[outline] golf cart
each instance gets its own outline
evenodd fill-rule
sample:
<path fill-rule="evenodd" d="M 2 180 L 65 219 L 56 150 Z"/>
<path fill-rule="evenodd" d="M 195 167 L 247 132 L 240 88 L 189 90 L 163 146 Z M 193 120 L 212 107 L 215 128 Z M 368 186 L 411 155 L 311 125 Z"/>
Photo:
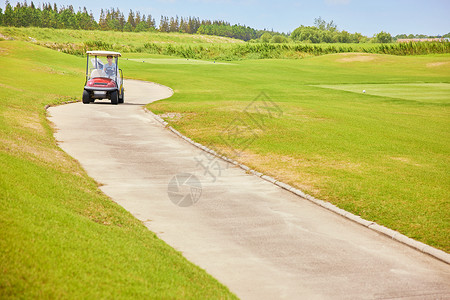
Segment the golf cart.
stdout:
<path fill-rule="evenodd" d="M 118 69 L 118 58 L 122 55 L 118 52 L 106 51 L 87 51 L 86 81 L 83 93 L 82 101 L 85 105 L 98 99 L 110 99 L 112 104 L 124 103 L 123 73 L 121 69 Z M 104 57 L 108 61 L 106 64 L 99 58 Z M 118 72 L 118 70 L 120 73 L 120 77 Z"/>

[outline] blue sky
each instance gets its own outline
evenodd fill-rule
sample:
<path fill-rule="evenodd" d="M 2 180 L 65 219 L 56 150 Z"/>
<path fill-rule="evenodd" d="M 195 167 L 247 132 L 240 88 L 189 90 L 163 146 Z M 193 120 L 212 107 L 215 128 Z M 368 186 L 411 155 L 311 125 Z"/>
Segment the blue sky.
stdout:
<path fill-rule="evenodd" d="M 273 29 L 282 32 L 290 32 L 301 25 L 313 25 L 314 19 L 320 16 L 327 21 L 334 20 L 340 30 L 346 30 L 350 32 L 359 32 L 367 36 L 372 36 L 381 31 L 385 31 L 395 35 L 402 33 L 415 33 L 431 35 L 444 34 L 450 32 L 450 0 L 429 0 L 425 1 L 391 0 L 374 0 L 370 1 L 354 0 L 319 0 L 313 1 L 295 0 L 276 0 L 272 1 L 262 0 L 153 0 L 146 1 L 130 0 L 82 0 L 78 1 L 62 0 L 34 0 L 34 4 L 40 4 L 44 2 L 57 3 L 58 6 L 72 4 L 77 11 L 79 7 L 85 7 L 93 12 L 94 16 L 98 21 L 99 13 L 101 8 L 118 8 L 127 16 L 130 9 L 146 14 L 151 14 L 159 24 L 160 15 L 170 16 L 195 16 L 201 19 L 225 20 L 233 24 L 242 24 L 258 29 Z M 18 1 L 10 0 L 10 4 L 14 5 Z M 4 9 L 6 0 L 2 0 Z"/>

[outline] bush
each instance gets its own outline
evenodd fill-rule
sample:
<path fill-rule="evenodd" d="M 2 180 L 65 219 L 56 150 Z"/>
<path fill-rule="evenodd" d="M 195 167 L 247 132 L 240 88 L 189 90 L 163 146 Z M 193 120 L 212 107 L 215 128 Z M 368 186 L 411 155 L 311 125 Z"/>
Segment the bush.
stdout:
<path fill-rule="evenodd" d="M 267 32 L 263 34 L 260 38 L 261 42 L 265 43 L 269 43 L 272 37 L 273 36 L 269 33 Z"/>
<path fill-rule="evenodd" d="M 381 31 L 381 32 L 377 34 L 375 38 L 376 38 L 376 42 L 381 43 L 390 43 L 392 42 L 392 38 L 391 34 Z"/>
<path fill-rule="evenodd" d="M 284 36 L 280 35 L 276 35 L 272 37 L 270 41 L 272 43 L 287 43 L 288 41 L 288 39 Z"/>
<path fill-rule="evenodd" d="M 255 42 L 240 44 L 211 44 L 207 46 L 202 45 L 188 44 L 146 43 L 141 46 L 118 45 L 96 40 L 92 41 L 87 41 L 81 44 L 69 43 L 43 43 L 44 46 L 63 52 L 78 55 L 84 55 L 87 50 L 113 50 L 123 52 L 139 52 L 155 54 L 160 54 L 195 59 L 220 60 L 225 61 L 247 59 L 282 58 L 301 58 L 310 55 L 321 55 L 337 53 L 360 52 L 399 55 L 423 55 L 435 53 L 450 53 L 450 42 L 432 42 L 385 44 L 371 45 L 373 46 L 352 44 L 346 45 L 320 45 L 301 43 L 285 43 L 289 40 L 285 37 L 280 35 L 272 37 L 272 43 L 259 43 Z"/>

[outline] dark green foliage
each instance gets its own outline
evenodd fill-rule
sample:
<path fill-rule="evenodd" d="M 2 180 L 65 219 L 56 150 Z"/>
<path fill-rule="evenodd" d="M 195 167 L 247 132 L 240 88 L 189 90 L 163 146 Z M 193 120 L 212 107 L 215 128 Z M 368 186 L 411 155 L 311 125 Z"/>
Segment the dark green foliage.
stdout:
<path fill-rule="evenodd" d="M 392 41 L 392 37 L 389 33 L 382 31 L 376 35 L 376 42 L 383 43 L 391 43 Z"/>
<path fill-rule="evenodd" d="M 253 39 L 258 38 L 257 32 L 255 29 L 248 27 L 239 25 L 219 24 L 211 24 L 207 25 L 203 25 L 198 29 L 197 33 L 202 34 L 211 35 L 222 36 L 239 39 L 246 41 Z"/>
<path fill-rule="evenodd" d="M 44 3 L 41 8 L 34 5 L 32 1 L 30 6 L 25 1 L 22 5 L 19 1 L 13 9 L 9 1 L 6 1 L 5 11 L 3 15 L 0 14 L 0 25 L 6 26 L 23 27 L 37 27 L 54 28 L 77 29 L 91 30 L 92 29 L 98 29 L 98 25 L 93 16 L 92 13 L 88 13 L 86 8 L 84 7 L 82 11 L 75 12 L 72 5 L 66 7 L 62 6 L 59 10 L 55 3 L 53 6 L 50 4 Z"/>
<path fill-rule="evenodd" d="M 294 41 L 306 42 L 311 43 L 360 43 L 363 37 L 360 33 L 350 33 L 346 31 L 339 31 L 334 27 L 330 27 L 332 29 L 325 29 L 329 27 L 328 24 L 324 29 L 319 28 L 314 26 L 301 26 L 297 28 L 292 32 L 291 37 Z"/>
<path fill-rule="evenodd" d="M 152 31 L 156 31 L 156 23 L 154 18 L 150 15 L 141 15 L 140 11 L 135 12 L 130 10 L 126 19 L 124 15 L 119 9 L 109 9 L 105 10 L 101 9 L 98 24 L 91 13 L 87 12 L 86 6 L 81 11 L 75 12 L 73 6 L 64 7 L 58 8 L 56 4 L 53 5 L 44 3 L 41 8 L 35 7 L 32 2 L 30 6 L 25 1 L 22 5 L 19 1 L 14 8 L 7 0 L 4 13 L 0 8 L 0 26 L 31 27 L 66 29 L 101 30 L 133 32 Z M 200 20 L 199 18 L 193 17 L 185 18 L 161 16 L 159 31 L 163 32 L 200 33 L 198 29 L 202 26 L 203 34 L 232 37 L 244 40 L 248 40 L 260 37 L 255 29 L 239 25 L 231 25 L 227 22 L 223 21 Z"/>
<path fill-rule="evenodd" d="M 281 35 L 274 35 L 270 40 L 271 43 L 287 43 L 288 41 L 288 40 L 285 36 Z"/>
<path fill-rule="evenodd" d="M 301 26 L 297 28 L 292 32 L 291 37 L 294 41 L 306 42 L 311 43 L 357 43 L 361 42 L 365 38 L 359 33 L 350 33 L 344 30 L 343 31 L 339 31 L 336 24 L 332 21 L 328 23 L 320 17 L 315 19 L 314 26 Z"/>
<path fill-rule="evenodd" d="M 107 9 L 105 12 L 102 8 L 98 24 L 94 18 L 92 12 L 88 13 L 86 7 L 75 12 L 73 6 L 64 7 L 58 8 L 56 4 L 53 5 L 44 3 L 41 8 L 34 6 L 33 2 L 29 6 L 25 1 L 22 5 L 19 1 L 14 8 L 13 8 L 7 0 L 4 14 L 0 10 L 0 25 L 6 26 L 23 27 L 36 27 L 47 28 L 70 29 L 97 30 L 96 29 L 118 31 L 146 31 L 155 30 L 155 21 L 151 15 L 145 16 L 141 16 L 139 12 L 135 13 L 131 10 L 126 22 L 122 12 L 118 9 Z"/>

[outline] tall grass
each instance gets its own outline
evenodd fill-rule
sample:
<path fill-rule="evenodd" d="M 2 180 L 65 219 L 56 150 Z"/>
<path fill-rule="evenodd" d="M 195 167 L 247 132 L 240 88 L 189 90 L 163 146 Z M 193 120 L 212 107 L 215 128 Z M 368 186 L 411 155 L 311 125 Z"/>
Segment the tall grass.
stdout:
<path fill-rule="evenodd" d="M 450 43 L 446 42 L 427 42 L 415 43 L 411 42 L 407 43 L 370 45 L 364 44 L 334 45 L 292 44 L 288 43 L 282 44 L 254 43 L 238 44 L 221 44 L 204 46 L 200 45 L 167 44 L 147 43 L 141 48 L 137 48 L 135 52 L 144 52 L 154 54 L 159 54 L 183 57 L 188 58 L 226 60 L 253 59 L 278 58 L 300 58 L 309 55 L 315 56 L 328 54 L 358 52 L 399 55 L 417 55 L 450 53 Z"/>
<path fill-rule="evenodd" d="M 437 54 L 450 53 L 450 42 L 409 42 L 407 43 L 388 44 L 386 45 L 382 44 L 375 48 L 377 52 L 370 52 L 373 53 L 385 54 L 402 55 L 416 55 Z"/>
<path fill-rule="evenodd" d="M 335 45 L 293 44 L 289 43 L 281 44 L 255 43 L 231 44 L 187 44 L 165 43 L 145 43 L 141 46 L 119 45 L 110 43 L 100 40 L 91 40 L 80 44 L 75 44 L 65 43 L 61 44 L 51 43 L 44 43 L 43 45 L 69 54 L 82 55 L 88 50 L 113 50 L 125 52 L 133 52 L 153 54 L 159 54 L 194 59 L 202 59 L 227 61 L 247 59 L 275 59 L 302 58 L 306 56 L 316 56 L 328 54 L 358 52 L 380 54 L 403 55 L 418 55 L 450 53 L 450 43 L 446 42 L 433 42 L 386 44 L 361 44 Z"/>
<path fill-rule="evenodd" d="M 4 36 L 18 40 L 32 41 L 43 46 L 66 53 L 77 55 L 83 55 L 88 50 L 113 50 L 128 53 L 132 52 L 167 55 L 195 59 L 221 60 L 230 61 L 230 60 L 280 58 L 301 58 L 307 56 L 315 56 L 328 54 L 352 52 L 359 52 L 398 55 L 418 55 L 450 53 L 450 42 L 432 42 L 384 44 L 320 44 L 286 43 L 277 44 L 267 43 L 249 43 L 221 37 L 197 35 L 168 33 L 149 33 L 109 32 L 74 30 L 59 30 L 44 28 L 22 28 L 0 27 L 0 31 Z"/>

